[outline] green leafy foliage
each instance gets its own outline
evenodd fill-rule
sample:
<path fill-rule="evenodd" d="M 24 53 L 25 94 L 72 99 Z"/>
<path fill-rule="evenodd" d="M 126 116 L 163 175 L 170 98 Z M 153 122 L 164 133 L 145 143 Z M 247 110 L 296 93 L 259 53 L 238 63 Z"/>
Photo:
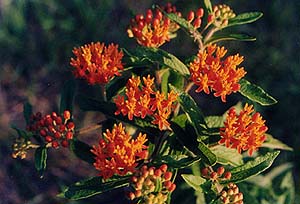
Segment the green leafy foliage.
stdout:
<path fill-rule="evenodd" d="M 266 147 L 272 149 L 277 149 L 289 151 L 293 151 L 293 149 L 279 140 L 273 137 L 272 135 L 266 134 L 267 138 L 265 142 L 262 145 L 262 147 Z"/>
<path fill-rule="evenodd" d="M 223 181 L 227 183 L 230 182 L 240 182 L 250 177 L 258 174 L 262 172 L 271 166 L 276 157 L 279 155 L 280 151 L 276 151 L 272 152 L 269 152 L 266 154 L 262 156 L 257 157 L 252 161 L 250 161 L 246 163 L 243 165 L 231 169 L 232 176 L 230 180 L 225 181 Z"/>
<path fill-rule="evenodd" d="M 271 105 L 277 103 L 276 99 L 275 99 L 264 91 L 262 88 L 256 85 L 251 83 L 248 81 L 244 79 L 241 79 L 240 82 L 241 87 L 239 91 L 242 95 L 248 98 L 253 101 L 257 102 L 262 105 L 266 106 L 267 105 Z"/>
<path fill-rule="evenodd" d="M 243 165 L 243 157 L 236 149 L 228 148 L 222 145 L 218 145 L 213 147 L 212 146 L 211 151 L 216 155 L 217 159 L 217 163 L 224 165 L 238 166 Z"/>
<path fill-rule="evenodd" d="M 69 110 L 72 114 L 73 106 L 74 95 L 75 93 L 76 85 L 74 80 L 70 80 L 66 82 L 65 83 L 62 90 L 61 94 L 60 105 L 60 113 L 62 113 L 66 110 Z"/>
<path fill-rule="evenodd" d="M 237 41 L 255 41 L 256 39 L 256 38 L 251 36 L 247 34 L 233 33 L 219 33 L 217 32 L 210 38 L 206 41 L 205 40 L 205 44 L 216 43 L 222 41 L 234 40 Z"/>
<path fill-rule="evenodd" d="M 196 32 L 197 32 L 193 26 L 186 20 L 184 18 L 180 17 L 176 14 L 172 13 L 166 13 L 167 17 L 178 24 L 180 27 L 185 29 L 189 31 Z"/>
<path fill-rule="evenodd" d="M 13 125 L 10 127 L 15 130 L 17 132 L 18 136 L 18 137 L 23 138 L 27 140 L 31 137 L 32 137 L 32 133 L 28 132 L 24 130 L 20 129 L 17 127 Z"/>
<path fill-rule="evenodd" d="M 36 149 L 35 154 L 35 166 L 37 170 L 38 171 L 40 176 L 43 177 L 43 174 L 46 168 L 47 164 L 47 148 L 45 147 L 40 147 Z"/>
<path fill-rule="evenodd" d="M 204 4 L 206 9 L 209 13 L 212 13 L 212 5 L 210 0 L 204 0 Z"/>
<path fill-rule="evenodd" d="M 260 12 L 246 12 L 248 13 L 243 13 L 238 15 L 235 17 L 231 19 L 230 18 L 227 26 L 228 27 L 233 26 L 246 24 L 251 23 L 256 21 L 264 15 Z"/>
<path fill-rule="evenodd" d="M 70 144 L 70 148 L 78 158 L 91 164 L 93 164 L 95 161 L 94 155 L 91 151 L 92 147 L 85 143 L 77 139 L 73 139 Z"/>
<path fill-rule="evenodd" d="M 93 177 L 76 183 L 70 186 L 62 193 L 59 196 L 74 200 L 77 200 L 86 198 L 106 192 L 118 188 L 122 187 L 127 186 L 129 182 L 129 178 L 126 176 L 122 177 L 119 177 L 111 181 L 103 182 L 101 177 Z"/>
<path fill-rule="evenodd" d="M 23 106 L 23 114 L 27 125 L 28 124 L 30 123 L 30 117 L 32 114 L 32 106 L 28 101 L 24 103 Z"/>
<path fill-rule="evenodd" d="M 187 184 L 193 188 L 194 190 L 202 192 L 202 190 L 201 185 L 206 182 L 206 179 L 205 179 L 200 176 L 196 176 L 192 174 L 181 174 L 181 176 Z"/>
<path fill-rule="evenodd" d="M 158 157 L 155 163 L 156 164 L 160 165 L 162 164 L 166 164 L 170 167 L 176 169 L 186 168 L 187 167 L 193 165 L 193 164 L 201 159 L 198 155 L 198 157 L 194 157 L 183 155 L 164 155 L 166 156 Z"/>

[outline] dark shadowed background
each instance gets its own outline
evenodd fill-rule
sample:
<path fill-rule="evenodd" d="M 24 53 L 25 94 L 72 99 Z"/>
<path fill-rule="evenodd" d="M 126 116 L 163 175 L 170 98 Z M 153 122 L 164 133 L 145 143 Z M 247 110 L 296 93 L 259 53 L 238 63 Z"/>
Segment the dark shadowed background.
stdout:
<path fill-rule="evenodd" d="M 40 111 L 46 113 L 58 110 L 59 94 L 64 81 L 72 77 L 69 64 L 69 60 L 72 55 L 71 51 L 73 47 L 94 41 L 109 43 L 114 42 L 125 48 L 134 48 L 136 42 L 126 36 L 126 28 L 131 17 L 135 14 L 143 12 L 156 1 L 147 0 L 125 0 L 121 1 L 113 0 L 42 0 L 0 0 L 0 150 L 0 204 L 16 204 L 95 203 L 118 203 L 115 199 L 121 192 L 116 191 L 104 198 L 92 198 L 87 201 L 66 201 L 56 197 L 63 187 L 83 178 L 95 175 L 96 171 L 89 165 L 76 159 L 74 155 L 65 150 L 50 151 L 47 171 L 41 180 L 34 168 L 33 155 L 29 154 L 27 160 L 14 160 L 10 157 L 12 140 L 15 134 L 10 127 L 12 123 L 24 128 L 25 122 L 22 115 L 23 103 L 28 100 L 34 107 L 34 111 Z M 300 198 L 300 119 L 300 36 L 300 1 L 294 0 L 272 0 L 268 1 L 254 0 L 228 0 L 220 1 L 214 0 L 212 4 L 223 3 L 227 4 L 237 13 L 252 11 L 261 11 L 265 15 L 258 21 L 235 29 L 248 33 L 257 37 L 256 42 L 229 42 L 223 43 L 233 54 L 238 52 L 246 58 L 243 64 L 248 73 L 246 78 L 262 87 L 279 101 L 276 105 L 264 107 L 258 105 L 254 106 L 266 119 L 270 134 L 294 148 L 294 152 L 283 152 L 274 165 L 290 162 L 294 164 L 293 173 L 296 190 L 296 204 Z M 180 31 L 178 37 L 162 47 L 183 59 L 196 53 L 197 47 L 184 32 Z M 206 114 L 219 114 L 242 98 L 236 95 L 228 97 L 229 104 L 223 104 L 219 99 L 204 96 L 198 102 Z M 174 0 L 172 1 L 184 15 L 191 9 L 198 8 L 201 1 L 185 0 Z M 75 116 L 82 126 L 98 120 L 101 116 L 94 113 L 83 113 L 77 111 Z M 100 133 L 86 135 L 84 139 L 91 144 L 98 140 L 95 135 Z"/>

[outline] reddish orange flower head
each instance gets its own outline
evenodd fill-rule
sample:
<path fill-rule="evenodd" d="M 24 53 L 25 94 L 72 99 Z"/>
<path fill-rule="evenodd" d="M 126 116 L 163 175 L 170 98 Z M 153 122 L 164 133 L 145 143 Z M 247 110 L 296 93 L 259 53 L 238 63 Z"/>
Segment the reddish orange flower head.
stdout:
<path fill-rule="evenodd" d="M 98 146 L 93 146 L 92 153 L 94 153 L 96 160 L 94 164 L 95 168 L 100 171 L 99 175 L 106 179 L 110 178 L 115 174 L 120 175 L 124 175 L 130 172 L 135 172 L 135 168 L 138 164 L 137 161 L 148 158 L 148 150 L 145 144 L 147 140 L 145 134 L 140 133 L 136 139 L 133 139 L 125 130 L 121 123 L 113 127 L 112 131 L 107 130 L 103 135 L 103 139 L 100 139 Z"/>
<path fill-rule="evenodd" d="M 235 109 L 231 108 L 228 113 L 225 123 L 223 124 L 226 126 L 220 129 L 221 140 L 218 142 L 221 144 L 225 143 L 226 147 L 236 148 L 238 151 L 240 153 L 248 150 L 249 155 L 251 156 L 255 150 L 259 148 L 266 139 L 265 132 L 269 129 L 265 125 L 265 120 L 263 120 L 259 112 L 254 113 L 253 106 L 246 104 L 243 110 L 238 114 L 236 114 Z"/>
<path fill-rule="evenodd" d="M 129 37 L 135 37 L 139 44 L 148 47 L 158 47 L 165 43 L 165 42 L 170 40 L 174 36 L 175 32 L 179 29 L 178 25 L 170 21 L 170 19 L 165 16 L 160 10 L 156 9 L 154 12 L 150 9 L 148 9 L 145 16 L 141 14 L 137 15 L 134 19 L 131 20 L 131 24 L 127 31 Z M 178 15 L 182 15 L 176 11 L 176 7 L 168 3 L 165 7 L 161 8 L 168 13 L 174 13 Z"/>
<path fill-rule="evenodd" d="M 123 52 L 118 50 L 118 45 L 111 44 L 106 47 L 103 43 L 97 42 L 98 43 L 93 43 L 82 46 L 78 48 L 73 48 L 73 54 L 77 57 L 71 58 L 70 65 L 75 68 L 73 72 L 76 78 L 81 78 L 86 79 L 88 83 L 92 85 L 97 84 L 104 84 L 108 83 L 113 76 L 117 76 L 121 75 L 119 71 L 124 69 L 121 61 L 123 56 Z"/>
<path fill-rule="evenodd" d="M 238 54 L 233 56 L 229 56 L 224 59 L 222 59 L 225 55 L 227 51 L 224 47 L 219 47 L 215 45 L 210 45 L 203 51 L 199 51 L 197 57 L 190 65 L 191 79 L 198 87 L 195 92 L 199 92 L 203 91 L 208 94 L 212 91 L 216 92 L 213 94 L 217 97 L 221 96 L 221 101 L 226 102 L 226 96 L 233 92 L 237 92 L 240 88 L 239 80 L 245 76 L 246 72 L 243 67 L 237 68 L 243 61 L 243 57 Z"/>

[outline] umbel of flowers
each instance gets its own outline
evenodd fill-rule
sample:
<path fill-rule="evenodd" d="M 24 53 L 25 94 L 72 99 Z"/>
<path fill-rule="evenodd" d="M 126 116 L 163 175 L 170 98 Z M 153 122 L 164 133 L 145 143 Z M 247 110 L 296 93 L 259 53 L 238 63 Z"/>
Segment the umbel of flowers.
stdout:
<path fill-rule="evenodd" d="M 95 155 L 95 161 L 94 165 L 97 170 L 99 170 L 99 176 L 101 176 L 105 179 L 111 178 L 114 174 L 123 176 L 130 172 L 135 172 L 135 169 L 138 164 L 138 161 L 148 158 L 148 152 L 146 144 L 146 134 L 140 133 L 135 140 L 125 130 L 125 126 L 124 128 L 121 122 L 117 125 L 115 124 L 112 130 L 108 130 L 103 134 L 103 138 L 100 139 L 98 146 L 93 147 L 92 151 Z"/>

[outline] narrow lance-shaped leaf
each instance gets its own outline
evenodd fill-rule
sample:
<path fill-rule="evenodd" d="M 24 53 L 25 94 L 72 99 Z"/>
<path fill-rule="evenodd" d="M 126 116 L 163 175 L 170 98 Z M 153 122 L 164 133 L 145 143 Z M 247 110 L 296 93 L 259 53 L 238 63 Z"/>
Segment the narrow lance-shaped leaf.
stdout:
<path fill-rule="evenodd" d="M 91 164 L 93 164 L 95 161 L 95 156 L 91 151 L 92 147 L 85 143 L 79 140 L 75 139 L 70 143 L 70 148 L 78 158 Z"/>
<path fill-rule="evenodd" d="M 212 5 L 210 0 L 204 0 L 204 3 L 205 7 L 209 13 L 212 13 Z"/>
<path fill-rule="evenodd" d="M 128 177 L 124 176 L 126 177 L 119 177 L 118 179 L 111 181 L 105 182 L 103 183 L 101 177 L 95 177 L 79 182 L 76 183 L 68 187 L 64 192 L 59 195 L 60 196 L 73 200 L 77 200 L 86 198 L 103 193 L 108 191 L 128 185 L 129 181 Z"/>
<path fill-rule="evenodd" d="M 170 155 L 164 155 L 166 156 L 159 157 L 155 160 L 155 164 L 159 165 L 163 164 L 167 164 L 169 167 L 179 169 L 187 167 L 193 164 L 201 159 L 199 156 L 195 157 L 180 155 L 182 156 Z"/>
<path fill-rule="evenodd" d="M 278 149 L 290 151 L 293 151 L 293 148 L 290 147 L 279 140 L 273 137 L 272 135 L 266 134 L 267 138 L 265 142 L 262 145 L 262 147 L 265 147 L 273 149 Z"/>
<path fill-rule="evenodd" d="M 250 161 L 241 166 L 237 167 L 234 168 L 230 170 L 232 174 L 232 176 L 230 180 L 223 181 L 220 183 L 239 182 L 240 182 L 248 178 L 258 174 L 264 171 L 270 167 L 277 156 L 279 155 L 280 151 L 276 151 L 272 152 L 269 152 L 266 154 L 262 156 L 260 156 L 256 158 L 252 161 Z"/>
<path fill-rule="evenodd" d="M 239 166 L 243 164 L 243 158 L 242 154 L 238 153 L 238 151 L 237 150 L 232 148 L 228 148 L 222 145 L 219 145 L 212 147 L 211 150 L 216 156 L 217 158 L 217 162 L 221 164 L 226 165 Z"/>
<path fill-rule="evenodd" d="M 256 39 L 256 38 L 247 34 L 243 34 L 229 33 L 216 33 L 206 41 L 204 42 L 205 46 L 206 44 L 215 43 L 222 41 L 232 40 L 239 41 L 255 41 Z"/>
<path fill-rule="evenodd" d="M 253 101 L 257 102 L 262 105 L 266 106 L 267 105 L 271 105 L 277 103 L 277 100 L 275 99 L 264 91 L 262 88 L 256 85 L 251 83 L 248 81 L 244 79 L 241 79 L 239 83 L 240 83 L 241 87 L 239 91 L 242 95 Z"/>
<path fill-rule="evenodd" d="M 46 168 L 47 156 L 47 148 L 45 147 L 40 147 L 36 149 L 35 154 L 35 166 L 41 177 L 43 177 L 43 174 Z"/>
<path fill-rule="evenodd" d="M 257 20 L 263 16 L 263 13 L 259 12 L 246 12 L 248 13 L 243 13 L 238 15 L 235 17 L 231 19 L 229 19 L 227 27 L 238 25 L 246 24 L 251 23 Z"/>
<path fill-rule="evenodd" d="M 138 47 L 135 54 L 139 57 L 143 57 L 154 63 L 158 63 L 164 66 L 166 66 L 178 72 L 184 76 L 188 76 L 190 74 L 189 71 L 189 70 L 183 62 L 182 62 L 176 57 L 170 53 L 167 52 L 158 48 Z"/>
<path fill-rule="evenodd" d="M 23 114 L 27 125 L 28 124 L 30 123 L 30 117 L 32 114 L 32 106 L 28 101 L 24 103 L 23 106 Z"/>
<path fill-rule="evenodd" d="M 190 174 L 181 174 L 181 176 L 189 186 L 191 186 L 194 190 L 202 192 L 202 190 L 201 185 L 206 182 L 206 179 L 202 178 L 201 176 L 197 176 Z"/>
<path fill-rule="evenodd" d="M 177 23 L 180 27 L 185 29 L 189 31 L 196 32 L 195 28 L 185 19 L 181 17 L 180 18 L 177 14 L 173 13 L 165 13 L 166 16 L 173 21 Z"/>
<path fill-rule="evenodd" d="M 60 106 L 60 113 L 63 113 L 63 111 L 68 110 L 71 112 L 72 112 L 73 108 L 73 102 L 75 91 L 75 87 L 76 85 L 74 80 L 68 80 L 64 85 L 61 93 Z"/>
<path fill-rule="evenodd" d="M 27 140 L 32 136 L 32 133 L 30 132 L 28 132 L 24 130 L 20 129 L 17 127 L 13 125 L 10 127 L 15 130 L 17 132 L 18 136 Z"/>
<path fill-rule="evenodd" d="M 207 145 L 206 145 L 201 141 L 197 141 L 199 142 L 198 147 L 198 148 L 200 151 L 205 162 L 206 163 L 212 166 L 213 165 L 216 163 L 217 159 L 216 155 L 209 149 Z"/>

